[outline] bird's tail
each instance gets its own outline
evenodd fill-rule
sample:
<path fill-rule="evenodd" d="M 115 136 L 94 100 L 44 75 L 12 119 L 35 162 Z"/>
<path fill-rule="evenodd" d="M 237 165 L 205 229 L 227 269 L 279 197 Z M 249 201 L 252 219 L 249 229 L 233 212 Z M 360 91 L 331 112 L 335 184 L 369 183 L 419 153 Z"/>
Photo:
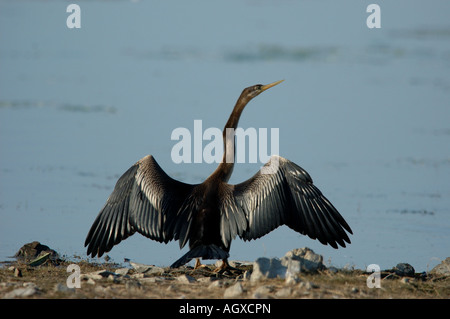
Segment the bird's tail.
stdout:
<path fill-rule="evenodd" d="M 221 248 L 213 244 L 211 245 L 203 245 L 197 246 L 188 251 L 188 252 L 170 266 L 172 268 L 177 268 L 189 262 L 194 258 L 202 258 L 203 260 L 208 259 L 226 259 L 229 257 L 229 253 L 225 251 Z"/>

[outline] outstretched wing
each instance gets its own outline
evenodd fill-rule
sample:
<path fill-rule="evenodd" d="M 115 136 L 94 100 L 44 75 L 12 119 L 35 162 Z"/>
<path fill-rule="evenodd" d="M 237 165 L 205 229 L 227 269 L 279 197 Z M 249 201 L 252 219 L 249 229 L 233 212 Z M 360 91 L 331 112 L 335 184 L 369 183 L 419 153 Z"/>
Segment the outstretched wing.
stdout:
<path fill-rule="evenodd" d="M 96 218 L 86 238 L 87 254 L 93 257 L 100 256 L 111 250 L 113 246 L 135 233 L 136 231 L 153 240 L 166 243 L 173 239 L 177 240 L 186 235 L 190 226 L 191 217 L 189 210 L 180 210 L 195 185 L 186 184 L 173 179 L 164 172 L 152 156 L 148 155 L 129 168 L 118 180 L 112 193 Z M 181 238 L 184 243 L 185 238 Z"/>
<path fill-rule="evenodd" d="M 260 171 L 247 181 L 234 186 L 235 208 L 243 211 L 248 223 L 245 231 L 237 234 L 244 240 L 256 239 L 268 233 L 281 225 L 286 225 L 299 233 L 307 235 L 313 239 L 317 239 L 323 244 L 329 244 L 336 249 L 338 244 L 345 248 L 345 242 L 351 243 L 346 231 L 352 234 L 352 230 L 336 209 L 314 184 L 308 173 L 296 164 L 284 158 L 277 156 L 272 156 L 269 162 L 263 167 L 264 173 Z"/>

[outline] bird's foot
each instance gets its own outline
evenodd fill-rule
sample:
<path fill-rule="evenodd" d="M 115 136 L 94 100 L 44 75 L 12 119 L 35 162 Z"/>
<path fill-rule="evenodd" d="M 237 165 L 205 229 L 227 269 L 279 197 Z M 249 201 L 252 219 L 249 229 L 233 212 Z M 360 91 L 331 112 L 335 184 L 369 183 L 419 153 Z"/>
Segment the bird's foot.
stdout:
<path fill-rule="evenodd" d="M 243 272 L 240 269 L 230 266 L 227 260 L 223 260 L 221 265 L 213 271 L 219 274 L 222 274 L 226 272 L 232 273 L 237 273 L 241 274 Z"/>

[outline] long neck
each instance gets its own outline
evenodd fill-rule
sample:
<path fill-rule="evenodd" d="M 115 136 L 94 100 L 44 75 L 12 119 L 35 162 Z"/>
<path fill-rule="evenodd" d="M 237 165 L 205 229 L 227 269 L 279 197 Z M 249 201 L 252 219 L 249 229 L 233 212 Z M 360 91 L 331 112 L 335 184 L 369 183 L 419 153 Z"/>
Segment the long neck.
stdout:
<path fill-rule="evenodd" d="M 241 95 L 238 100 L 224 128 L 223 133 L 224 152 L 223 156 L 222 161 L 214 172 L 211 176 L 218 177 L 222 182 L 227 182 L 231 176 L 234 167 L 235 155 L 235 131 L 237 127 L 239 120 L 243 110 L 250 100 L 245 96 Z"/>

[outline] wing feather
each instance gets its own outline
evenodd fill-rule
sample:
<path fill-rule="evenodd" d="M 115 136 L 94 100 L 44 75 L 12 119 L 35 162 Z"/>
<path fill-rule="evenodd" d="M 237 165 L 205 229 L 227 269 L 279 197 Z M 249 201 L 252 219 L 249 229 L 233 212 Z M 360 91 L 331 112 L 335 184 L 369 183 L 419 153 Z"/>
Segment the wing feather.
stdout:
<path fill-rule="evenodd" d="M 112 249 L 112 247 L 133 234 L 137 231 L 151 239 L 161 242 L 167 242 L 174 239 L 182 239 L 185 243 L 186 229 L 189 229 L 190 219 L 186 209 L 181 209 L 185 199 L 195 186 L 177 181 L 169 177 L 161 168 L 152 156 L 148 155 L 129 168 L 119 179 L 113 191 L 95 220 L 85 240 L 85 244 L 88 248 L 87 253 L 93 256 L 100 256 Z"/>
<path fill-rule="evenodd" d="M 346 231 L 352 235 L 352 230 L 336 209 L 331 203 L 313 183 L 312 179 L 305 170 L 287 159 L 277 156 L 272 156 L 270 160 L 264 167 L 271 167 L 272 163 L 277 163 L 278 168 L 270 174 L 264 174 L 260 171 L 247 181 L 233 186 L 233 194 L 235 198 L 235 207 L 243 212 L 248 224 L 247 228 L 237 234 L 244 240 L 251 240 L 263 236 L 281 225 L 286 225 L 299 233 L 307 235 L 313 239 L 318 239 L 321 243 L 330 245 L 335 248 L 339 245 L 345 248 L 345 242 L 351 243 Z"/>

